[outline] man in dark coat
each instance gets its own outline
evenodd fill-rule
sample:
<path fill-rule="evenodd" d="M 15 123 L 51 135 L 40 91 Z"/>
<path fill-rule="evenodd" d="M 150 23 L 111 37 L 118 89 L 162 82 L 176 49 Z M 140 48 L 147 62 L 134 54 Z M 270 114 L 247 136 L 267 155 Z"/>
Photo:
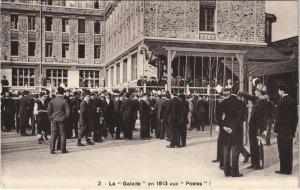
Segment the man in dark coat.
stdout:
<path fill-rule="evenodd" d="M 157 117 L 157 124 L 156 137 L 162 139 L 164 139 L 164 130 L 162 120 L 161 122 L 162 118 L 161 111 L 163 103 L 166 101 L 164 96 L 158 95 L 158 99 L 156 101 L 154 108 L 154 110 L 157 114 L 156 113 Z"/>
<path fill-rule="evenodd" d="M 6 94 L 2 100 L 2 118 L 4 127 L 4 131 L 8 132 L 15 127 L 14 126 L 14 119 L 13 104 L 13 100 L 10 93 L 8 91 L 4 93 Z"/>
<path fill-rule="evenodd" d="M 91 121 L 89 114 L 91 114 L 91 112 L 89 110 L 90 92 L 89 91 L 85 91 L 83 94 L 83 99 L 81 102 L 80 107 L 79 126 L 79 132 L 78 137 L 77 146 L 85 146 L 85 145 L 81 143 L 81 139 L 85 136 L 86 140 L 87 145 L 94 145 L 94 144 L 89 138 L 91 129 L 90 126 L 91 126 L 89 122 Z"/>
<path fill-rule="evenodd" d="M 166 93 L 166 99 L 164 103 L 162 104 L 160 114 L 162 125 L 163 131 L 165 135 L 165 139 L 168 140 L 170 139 L 170 127 L 168 123 L 168 115 L 167 110 L 169 106 L 170 100 L 171 98 L 169 93 Z"/>
<path fill-rule="evenodd" d="M 280 171 L 274 171 L 278 174 L 284 174 L 288 175 L 292 174 L 293 162 L 293 138 L 295 137 L 296 127 L 297 129 L 298 115 L 297 104 L 288 94 L 288 86 L 280 84 L 278 88 L 278 93 L 281 98 L 277 106 L 277 110 L 276 115 L 274 131 L 277 138 L 278 147 L 280 163 Z"/>
<path fill-rule="evenodd" d="M 71 100 L 71 121 L 72 129 L 74 129 L 75 137 L 76 138 L 78 138 L 78 127 L 79 115 L 81 99 L 79 98 L 79 94 L 76 90 L 73 95 L 74 96 Z"/>
<path fill-rule="evenodd" d="M 153 96 L 152 94 L 149 100 L 148 100 L 150 108 L 150 113 L 149 117 L 150 121 L 150 129 L 152 134 L 154 130 L 155 134 L 157 133 L 156 124 L 157 126 L 157 116 L 156 116 L 157 114 L 154 109 L 154 108 L 156 101 L 154 94 Z M 156 137 L 158 136 L 156 135 L 155 135 Z"/>
<path fill-rule="evenodd" d="M 2 81 L 1 79 L 2 89 L 2 93 L 4 93 L 9 91 L 9 86 L 8 88 L 9 84 L 8 80 L 7 80 L 5 75 L 4 74 Z"/>
<path fill-rule="evenodd" d="M 102 109 L 105 123 L 106 127 L 109 131 L 110 134 L 113 139 L 114 137 L 114 132 L 115 134 L 114 125 L 114 111 L 115 113 L 114 107 L 114 103 L 112 99 L 111 98 L 111 94 L 107 93 L 105 95 L 105 100 L 103 100 L 101 104 L 102 104 Z"/>
<path fill-rule="evenodd" d="M 66 136 L 68 139 L 72 138 L 73 134 L 73 130 L 71 117 L 67 119 L 66 119 L 65 123 L 66 127 Z M 65 91 L 65 93 L 64 97 L 68 103 L 68 104 L 71 110 L 72 105 L 71 102 L 70 90 L 69 89 Z"/>
<path fill-rule="evenodd" d="M 170 145 L 167 146 L 167 148 L 171 148 L 180 147 L 179 136 L 179 132 L 180 124 L 184 123 L 183 122 L 183 114 L 182 110 L 184 109 L 183 106 L 182 100 L 179 99 L 176 92 L 172 92 L 170 103 L 167 110 L 168 116 L 168 123 L 170 126 L 170 141 L 171 141 Z"/>
<path fill-rule="evenodd" d="M 96 99 L 96 94 L 94 93 L 92 93 L 90 98 L 88 102 L 88 116 L 87 114 L 88 120 L 88 137 L 91 137 L 92 132 L 93 134 L 93 140 L 94 142 L 98 141 L 97 136 L 99 136 L 100 130 L 98 130 L 98 126 L 97 125 L 99 122 L 99 118 L 97 112 L 97 107 L 95 97 Z"/>
<path fill-rule="evenodd" d="M 196 105 L 195 113 L 197 120 L 196 118 L 197 124 L 197 131 L 201 130 L 199 129 L 201 128 L 203 132 L 204 130 L 205 124 L 205 120 L 206 114 L 205 116 L 206 110 L 206 103 L 201 96 L 199 96 L 199 100 Z"/>
<path fill-rule="evenodd" d="M 141 96 L 143 97 L 141 101 L 140 102 L 140 109 L 139 107 L 140 119 L 141 127 L 140 134 L 140 138 L 143 140 L 150 139 L 150 114 L 151 110 L 149 100 L 149 95 L 145 93 Z"/>
<path fill-rule="evenodd" d="M 16 132 L 19 133 L 20 131 L 20 100 L 22 97 L 22 93 L 18 92 L 17 95 L 18 97 L 19 98 L 14 101 L 14 105 L 12 106 L 14 106 L 14 110 L 16 122 Z"/>
<path fill-rule="evenodd" d="M 183 108 L 182 112 L 183 116 L 182 115 L 183 119 L 181 124 L 180 122 L 179 130 L 180 146 L 181 147 L 186 147 L 187 130 L 188 119 L 189 105 L 188 101 L 187 101 L 185 96 L 184 94 L 180 94 L 179 97 L 182 100 Z"/>
<path fill-rule="evenodd" d="M 133 96 L 133 97 L 131 101 L 132 101 L 133 108 L 134 114 L 134 124 L 133 122 L 134 129 L 132 130 L 137 130 L 135 127 L 136 121 L 138 118 L 138 113 L 140 105 L 139 98 L 140 97 L 136 94 L 134 95 Z"/>
<path fill-rule="evenodd" d="M 132 136 L 134 125 L 135 115 L 135 111 L 133 103 L 131 99 L 130 98 L 130 94 L 128 93 L 126 93 L 124 97 L 124 100 L 122 101 L 121 110 L 122 115 L 122 119 L 124 123 L 124 138 L 127 138 L 128 140 L 132 140 Z"/>
<path fill-rule="evenodd" d="M 115 139 L 121 139 L 120 134 L 122 130 L 123 132 L 123 126 L 122 117 L 121 108 L 123 97 L 123 95 L 121 94 L 116 97 L 116 101 L 114 102 L 115 114 L 116 133 Z"/>
<path fill-rule="evenodd" d="M 64 90 L 62 87 L 58 87 L 57 90 L 57 96 L 53 99 L 50 102 L 48 108 L 48 114 L 50 118 L 52 124 L 51 129 L 51 134 L 50 153 L 52 154 L 56 153 L 54 152 L 55 144 L 59 134 L 60 134 L 61 140 L 61 152 L 63 153 L 67 153 L 66 146 L 66 137 L 65 124 L 65 120 L 70 117 L 70 109 L 68 103 L 64 98 L 63 96 L 64 92 Z"/>
<path fill-rule="evenodd" d="M 266 130 L 265 117 L 267 109 L 266 104 L 267 102 L 264 96 L 266 92 L 266 88 L 263 84 L 259 84 L 255 89 L 255 96 L 250 95 L 243 93 L 239 93 L 239 95 L 253 102 L 253 105 L 251 114 L 249 122 L 249 137 L 250 147 L 251 161 L 251 165 L 246 169 L 253 169 L 258 170 L 263 168 L 260 164 L 259 159 L 259 148 L 257 136 L 265 136 L 266 134 Z"/>
<path fill-rule="evenodd" d="M 20 132 L 21 136 L 28 136 L 30 135 L 26 133 L 26 129 L 28 128 L 29 122 L 30 113 L 29 112 L 29 96 L 28 98 L 29 92 L 25 90 L 23 92 L 23 96 L 20 100 Z"/>
<path fill-rule="evenodd" d="M 239 169 L 238 165 L 239 159 L 240 149 L 243 143 L 243 127 L 242 123 L 243 119 L 242 115 L 242 108 L 241 104 L 236 95 L 232 94 L 221 102 L 220 109 L 220 114 L 224 114 L 225 118 L 221 121 L 220 126 L 225 130 L 224 137 L 224 153 L 223 157 L 224 171 L 225 176 L 240 177 L 244 175 L 239 174 Z"/>

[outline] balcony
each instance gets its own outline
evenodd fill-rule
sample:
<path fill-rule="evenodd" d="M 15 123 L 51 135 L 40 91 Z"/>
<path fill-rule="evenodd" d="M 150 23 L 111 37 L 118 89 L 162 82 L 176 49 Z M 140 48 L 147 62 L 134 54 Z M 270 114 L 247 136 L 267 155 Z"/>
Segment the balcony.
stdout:
<path fill-rule="evenodd" d="M 199 39 L 202 40 L 216 40 L 216 34 L 213 32 L 199 32 Z"/>

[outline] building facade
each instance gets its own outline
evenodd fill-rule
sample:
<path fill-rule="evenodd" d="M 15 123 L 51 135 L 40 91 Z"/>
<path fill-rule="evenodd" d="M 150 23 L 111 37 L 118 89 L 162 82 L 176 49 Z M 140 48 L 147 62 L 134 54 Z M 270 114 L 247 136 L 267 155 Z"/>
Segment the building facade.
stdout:
<path fill-rule="evenodd" d="M 102 68 L 104 64 L 104 39 L 103 35 L 105 8 L 108 1 L 60 1 L 44 0 L 40 1 L 28 0 L 16 0 L 14 1 L 2 1 L 1 6 L 1 70 L 2 76 L 6 75 L 10 85 L 14 88 L 28 86 L 28 88 L 36 86 L 57 86 L 62 83 L 69 87 L 74 87 L 87 86 L 94 87 L 103 85 L 103 77 Z"/>
<path fill-rule="evenodd" d="M 1 12 L 2 52 L 1 50 L 2 75 L 10 76 L 9 81 L 12 86 L 38 86 L 39 84 L 56 86 L 63 82 L 67 87 L 89 87 L 94 88 L 100 86 L 115 88 L 121 88 L 136 85 L 136 81 L 142 76 L 155 77 L 159 78 L 163 76 L 168 77 L 168 88 L 171 89 L 171 79 L 178 76 L 191 80 L 195 84 L 197 80 L 215 80 L 223 83 L 228 78 L 243 78 L 239 80 L 243 84 L 245 62 L 248 57 L 252 60 L 258 60 L 254 52 L 257 47 L 261 53 L 268 50 L 265 41 L 265 34 L 266 18 L 264 1 L 167 1 L 149 0 L 137 1 L 63 1 L 41 0 L 39 4 L 31 0 L 2 1 Z M 269 56 L 263 60 L 274 61 Z M 222 75 L 217 74 L 222 70 Z"/>

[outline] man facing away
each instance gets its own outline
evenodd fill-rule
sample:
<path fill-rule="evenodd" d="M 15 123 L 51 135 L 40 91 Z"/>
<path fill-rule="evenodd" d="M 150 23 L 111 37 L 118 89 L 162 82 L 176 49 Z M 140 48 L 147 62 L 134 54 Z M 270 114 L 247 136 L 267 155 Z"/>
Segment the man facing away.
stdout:
<path fill-rule="evenodd" d="M 62 87 L 58 87 L 57 90 L 57 95 L 54 99 L 50 101 L 48 108 L 48 114 L 50 118 L 52 124 L 51 128 L 51 132 L 50 153 L 52 154 L 56 153 L 54 152 L 55 144 L 59 134 L 60 134 L 61 140 L 61 152 L 63 153 L 67 153 L 66 146 L 66 135 L 65 122 L 67 118 L 69 118 L 70 114 L 70 110 L 68 102 L 65 99 L 63 95 L 64 95 L 64 90 Z"/>
<path fill-rule="evenodd" d="M 297 103 L 287 94 L 289 90 L 287 86 L 283 85 L 279 85 L 278 89 L 278 93 L 281 98 L 278 104 L 277 109 L 275 123 L 274 131 L 277 138 L 278 147 L 280 162 L 280 170 L 274 173 L 281 174 L 289 175 L 292 173 L 293 161 L 293 138 L 295 137 L 295 133 L 297 126 L 298 118 Z"/>

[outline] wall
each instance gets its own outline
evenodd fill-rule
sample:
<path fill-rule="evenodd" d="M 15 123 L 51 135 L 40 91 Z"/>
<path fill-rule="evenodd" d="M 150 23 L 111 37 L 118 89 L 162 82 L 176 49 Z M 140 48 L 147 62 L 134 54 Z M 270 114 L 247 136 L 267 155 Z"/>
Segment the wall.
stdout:
<path fill-rule="evenodd" d="M 264 43 L 265 4 L 265 1 L 217 1 L 216 6 L 216 17 L 217 21 L 216 26 L 217 31 L 211 36 L 207 34 L 199 32 L 199 1 L 145 1 L 145 35 L 152 37 L 177 38 L 186 39 L 195 39 L 216 40 L 223 41 L 246 42 L 251 42 Z"/>

